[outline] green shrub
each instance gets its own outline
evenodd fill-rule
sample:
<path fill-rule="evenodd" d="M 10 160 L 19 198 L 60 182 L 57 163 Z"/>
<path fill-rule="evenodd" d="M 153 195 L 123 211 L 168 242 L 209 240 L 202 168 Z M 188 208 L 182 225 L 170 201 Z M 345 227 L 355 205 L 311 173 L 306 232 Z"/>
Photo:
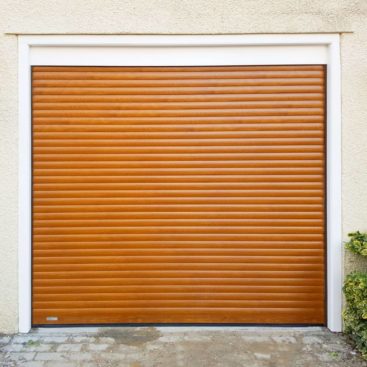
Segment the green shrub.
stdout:
<path fill-rule="evenodd" d="M 356 344 L 356 346 L 366 360 L 367 358 L 367 273 L 355 272 L 348 275 L 345 280 L 344 286 L 343 288 L 347 303 L 347 307 L 343 314 L 345 330 L 346 333 L 349 334 Z"/>
<path fill-rule="evenodd" d="M 352 252 L 363 256 L 367 256 L 367 233 L 362 233 L 358 231 L 356 232 L 350 233 L 347 235 L 351 238 L 350 239 L 346 244 L 346 248 Z"/>

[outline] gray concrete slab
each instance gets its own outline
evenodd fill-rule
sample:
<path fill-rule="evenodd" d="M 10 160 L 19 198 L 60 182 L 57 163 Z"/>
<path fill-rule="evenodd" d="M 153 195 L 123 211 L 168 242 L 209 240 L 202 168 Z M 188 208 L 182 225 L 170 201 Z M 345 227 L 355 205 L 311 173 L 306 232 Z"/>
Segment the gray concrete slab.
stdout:
<path fill-rule="evenodd" d="M 367 365 L 349 343 L 346 337 L 341 334 L 332 333 L 326 329 L 317 327 L 304 328 L 254 327 L 145 327 L 71 328 L 37 329 L 28 334 L 2 335 L 0 341 L 0 367 L 14 367 L 18 366 L 31 367 L 152 367 L 164 366 L 175 367 L 237 367 L 241 366 L 252 367 L 362 367 Z"/>

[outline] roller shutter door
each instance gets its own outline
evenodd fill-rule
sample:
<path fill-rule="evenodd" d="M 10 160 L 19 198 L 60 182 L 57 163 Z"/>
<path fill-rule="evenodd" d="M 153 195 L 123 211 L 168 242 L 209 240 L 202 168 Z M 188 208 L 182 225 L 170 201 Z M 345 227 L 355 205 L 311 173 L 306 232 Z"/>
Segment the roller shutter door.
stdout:
<path fill-rule="evenodd" d="M 170 67 L 32 67 L 33 137 L 33 324 L 156 323 L 248 323 L 325 324 L 325 73 L 324 66 Z"/>

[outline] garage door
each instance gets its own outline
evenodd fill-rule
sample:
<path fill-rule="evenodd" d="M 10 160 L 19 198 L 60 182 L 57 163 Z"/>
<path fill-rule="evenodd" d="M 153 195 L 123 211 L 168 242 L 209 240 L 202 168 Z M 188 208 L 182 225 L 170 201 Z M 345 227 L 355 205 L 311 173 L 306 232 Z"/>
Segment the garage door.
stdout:
<path fill-rule="evenodd" d="M 168 323 L 246 323 L 325 324 L 325 72 L 324 65 L 308 66 L 181 67 L 32 67 L 33 136 L 33 324 Z"/>

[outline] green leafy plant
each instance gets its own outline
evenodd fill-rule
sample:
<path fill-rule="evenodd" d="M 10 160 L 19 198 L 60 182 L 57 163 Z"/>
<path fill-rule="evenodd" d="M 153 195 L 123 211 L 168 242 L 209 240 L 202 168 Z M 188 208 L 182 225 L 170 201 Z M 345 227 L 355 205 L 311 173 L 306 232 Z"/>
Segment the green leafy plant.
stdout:
<path fill-rule="evenodd" d="M 343 289 L 346 300 L 346 308 L 343 313 L 344 325 L 344 329 L 347 334 L 348 333 L 355 343 L 357 348 L 362 354 L 363 358 L 367 359 L 367 273 L 359 271 L 360 272 L 354 272 L 346 276 Z M 353 253 L 363 256 L 367 256 L 367 233 L 362 233 L 359 231 L 347 234 L 350 239 L 346 244 L 346 248 Z"/>
<path fill-rule="evenodd" d="M 350 336 L 355 343 L 357 348 L 362 354 L 363 358 L 367 359 L 367 273 L 359 272 L 353 272 L 346 277 L 343 289 L 347 303 L 347 307 L 343 313 L 345 332 L 350 335 Z"/>
<path fill-rule="evenodd" d="M 350 239 L 346 244 L 346 248 L 352 252 L 363 256 L 367 256 L 367 233 L 362 233 L 358 231 L 354 232 L 347 235 L 351 238 Z"/>

